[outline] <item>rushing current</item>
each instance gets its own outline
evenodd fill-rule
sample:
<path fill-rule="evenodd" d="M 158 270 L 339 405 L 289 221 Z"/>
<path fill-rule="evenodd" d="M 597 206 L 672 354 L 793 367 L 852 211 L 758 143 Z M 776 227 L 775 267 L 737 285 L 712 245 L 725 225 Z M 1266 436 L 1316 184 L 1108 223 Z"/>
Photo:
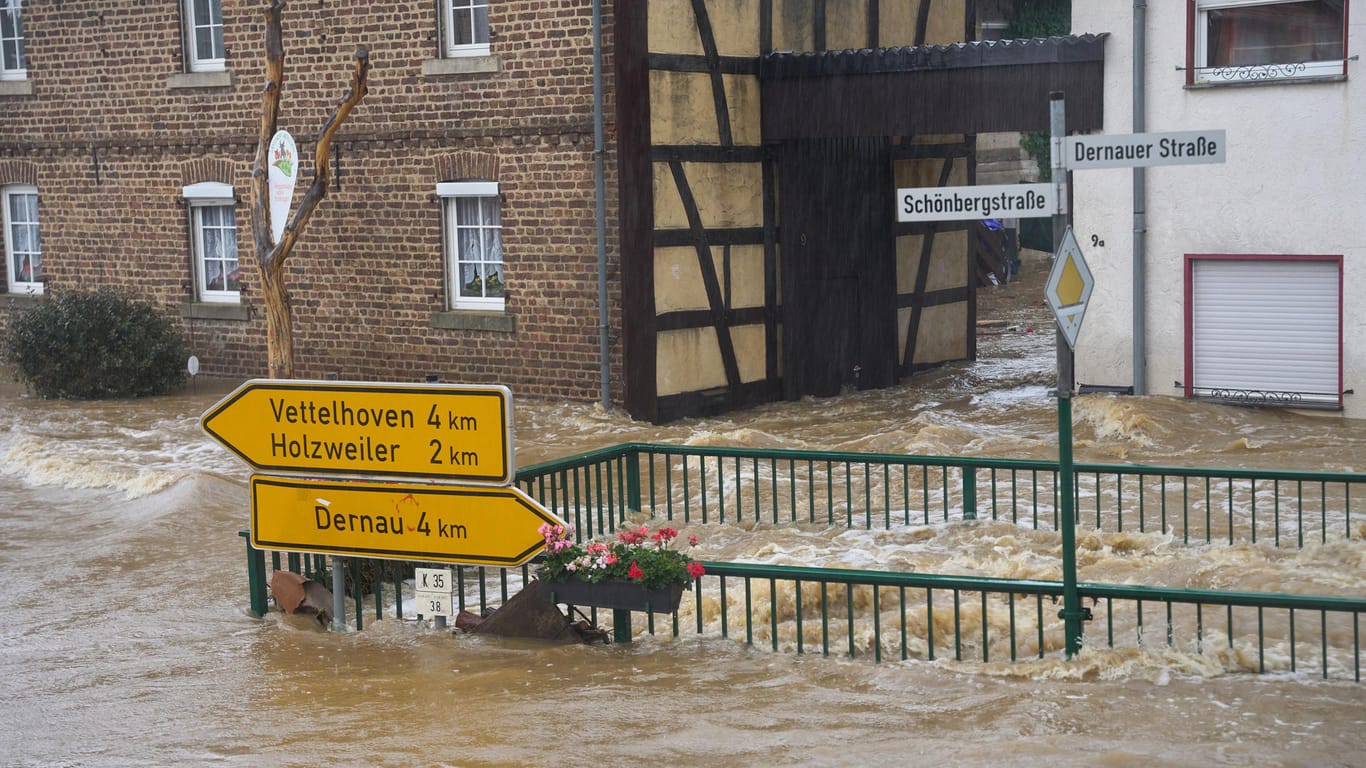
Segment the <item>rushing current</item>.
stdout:
<path fill-rule="evenodd" d="M 185 393 L 148 400 L 76 403 L 36 400 L 7 380 L 0 388 L 0 645 L 0 766 L 575 766 L 647 763 L 703 766 L 990 765 L 1051 766 L 1366 765 L 1366 685 L 1303 673 L 1246 675 L 1201 654 L 1088 646 L 1075 658 L 1025 662 L 883 661 L 778 652 L 717 633 L 640 636 L 628 646 L 560 646 L 458 634 L 420 621 L 385 618 L 356 631 L 328 631 L 301 617 L 249 615 L 243 540 L 248 515 L 247 468 L 199 431 L 199 416 L 238 382 L 195 382 Z M 892 389 L 791 403 L 657 427 L 588 404 L 515 399 L 515 442 L 519 466 L 625 441 L 1048 459 L 1057 457 L 1053 334 L 1036 267 L 1022 281 L 981 293 L 982 314 L 1003 322 L 979 336 L 979 361 L 932 370 Z M 1089 395 L 1074 399 L 1075 443 L 1079 461 L 1366 471 L 1366 424 L 1350 420 L 1194 403 L 1174 398 Z M 703 531 L 700 559 L 884 568 L 912 562 L 921 571 L 1057 579 L 1056 535 L 990 522 L 920 526 L 910 535 L 835 529 Z M 1366 549 L 1362 535 L 1298 550 L 1246 544 L 1186 544 L 1163 532 L 1089 537 L 1082 528 L 1082 580 L 1361 596 L 1366 588 Z"/>

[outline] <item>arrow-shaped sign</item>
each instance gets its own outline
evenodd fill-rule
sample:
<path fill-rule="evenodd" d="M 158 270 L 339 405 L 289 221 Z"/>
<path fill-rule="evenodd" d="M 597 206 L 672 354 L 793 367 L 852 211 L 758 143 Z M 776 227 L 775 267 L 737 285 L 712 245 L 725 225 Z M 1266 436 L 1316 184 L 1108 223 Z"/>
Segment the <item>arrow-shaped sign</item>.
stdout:
<path fill-rule="evenodd" d="M 506 387 L 435 384 L 363 383 L 256 379 L 245 383 L 202 414 L 201 427 L 255 470 L 313 475 L 385 476 L 488 483 L 507 485 L 513 475 L 511 392 Z"/>
<path fill-rule="evenodd" d="M 336 555 L 509 567 L 523 565 L 543 549 L 544 539 L 537 529 L 543 524 L 564 525 L 563 521 L 516 487 L 500 487 L 330 481 L 254 475 L 251 479 L 251 540 L 253 547 Z"/>

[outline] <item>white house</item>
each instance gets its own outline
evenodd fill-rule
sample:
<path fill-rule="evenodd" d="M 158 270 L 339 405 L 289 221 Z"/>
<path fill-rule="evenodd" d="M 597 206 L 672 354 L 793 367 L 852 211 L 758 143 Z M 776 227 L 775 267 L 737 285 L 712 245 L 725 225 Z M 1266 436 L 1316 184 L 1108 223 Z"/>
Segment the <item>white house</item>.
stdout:
<path fill-rule="evenodd" d="M 1347 417 L 1366 418 L 1366 205 L 1366 72 L 1355 58 L 1366 31 L 1366 5 L 1350 10 L 1351 0 L 1089 0 L 1073 3 L 1073 32 L 1108 33 L 1105 55 L 1104 134 L 1121 134 L 1223 129 L 1227 151 L 1224 163 L 1073 171 L 1073 228 L 1096 282 L 1076 347 L 1076 381 L 1082 386 L 1133 388 L 1137 394 L 1172 395 L 1232 402 L 1337 410 Z"/>

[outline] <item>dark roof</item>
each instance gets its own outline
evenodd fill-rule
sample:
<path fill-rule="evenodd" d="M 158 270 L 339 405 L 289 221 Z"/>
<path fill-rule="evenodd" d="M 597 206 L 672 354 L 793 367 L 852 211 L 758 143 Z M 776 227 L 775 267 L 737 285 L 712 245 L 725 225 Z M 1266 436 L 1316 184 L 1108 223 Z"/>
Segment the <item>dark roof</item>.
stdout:
<path fill-rule="evenodd" d="M 767 54 L 760 59 L 760 79 L 780 79 L 865 74 L 891 73 L 1037 64 L 1095 62 L 1104 61 L 1104 41 L 1108 33 L 1011 40 L 983 41 L 930 46 L 913 46 L 799 53 L 784 51 Z"/>

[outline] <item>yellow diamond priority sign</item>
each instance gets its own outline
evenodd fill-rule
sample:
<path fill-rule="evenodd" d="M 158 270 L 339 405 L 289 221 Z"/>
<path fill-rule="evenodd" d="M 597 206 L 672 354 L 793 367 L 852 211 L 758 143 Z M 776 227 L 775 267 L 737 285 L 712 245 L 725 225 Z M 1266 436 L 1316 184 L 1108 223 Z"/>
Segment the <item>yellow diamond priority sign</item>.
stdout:
<path fill-rule="evenodd" d="M 1045 289 L 1046 300 L 1056 319 L 1059 328 L 1070 347 L 1074 349 L 1086 308 L 1094 286 L 1094 280 L 1070 226 L 1066 231 L 1054 258 L 1054 262 Z"/>

